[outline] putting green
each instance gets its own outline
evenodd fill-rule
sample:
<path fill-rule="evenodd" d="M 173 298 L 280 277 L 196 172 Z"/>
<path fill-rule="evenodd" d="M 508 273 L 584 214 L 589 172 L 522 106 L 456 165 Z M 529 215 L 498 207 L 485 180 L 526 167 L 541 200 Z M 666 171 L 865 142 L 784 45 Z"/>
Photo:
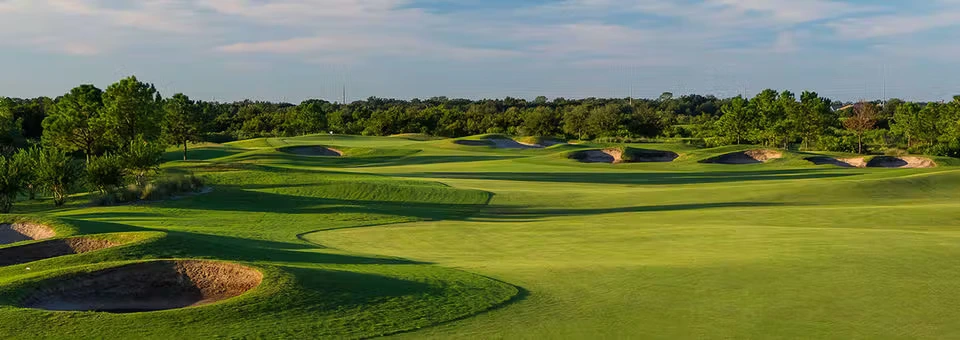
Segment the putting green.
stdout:
<path fill-rule="evenodd" d="M 131 240 L 121 246 L 0 267 L 0 338 L 28 335 L 57 338 L 140 337 L 233 337 L 362 338 L 384 335 L 419 338 L 878 338 L 882 337 L 947 338 L 960 336 L 960 273 L 953 264 L 960 261 L 960 168 L 957 160 L 936 158 L 937 169 L 866 169 L 817 166 L 806 160 L 816 154 L 785 152 L 782 158 L 759 164 L 733 165 L 701 163 L 706 159 L 756 147 L 729 147 L 702 150 L 680 145 L 636 145 L 643 149 L 676 152 L 680 157 L 669 163 L 587 164 L 569 158 L 570 153 L 612 145 L 569 145 L 527 150 L 468 147 L 445 140 L 324 136 L 273 138 L 203 146 L 203 161 L 166 163 L 169 171 L 191 171 L 205 176 L 215 189 L 211 193 L 163 203 L 109 207 L 87 207 L 79 197 L 65 209 L 51 210 L 49 202 L 20 203 L 17 212 L 55 227 L 58 239 L 83 235 Z M 22 300 L 50 281 L 158 259 L 228 261 L 256 269 L 264 275 L 261 284 L 244 294 L 212 304 L 147 313 L 54 312 L 20 307 Z M 280 152 L 278 148 L 312 145 L 343 147 L 345 158 L 306 157 Z M 0 245 L 3 250 L 39 241 Z"/>

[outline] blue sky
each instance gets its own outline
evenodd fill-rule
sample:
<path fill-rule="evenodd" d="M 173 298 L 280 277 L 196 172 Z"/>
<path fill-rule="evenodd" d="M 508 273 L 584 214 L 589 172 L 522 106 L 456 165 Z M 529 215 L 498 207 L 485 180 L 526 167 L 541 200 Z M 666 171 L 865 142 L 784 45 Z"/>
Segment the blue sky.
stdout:
<path fill-rule="evenodd" d="M 441 96 L 474 98 L 547 96 L 552 97 L 654 97 L 664 91 L 721 95 L 754 94 L 765 88 L 817 91 L 832 98 L 850 100 L 895 97 L 919 100 L 941 100 L 960 93 L 960 0 L 897 1 L 829 0 L 325 0 L 0 0 L 0 96 L 26 97 L 61 94 L 80 83 L 92 83 L 102 87 L 131 73 L 156 85 L 166 96 L 180 91 L 199 99 L 234 100 L 246 98 L 295 102 L 308 98 L 336 99 L 345 84 L 350 100 L 373 96 L 403 98 Z"/>

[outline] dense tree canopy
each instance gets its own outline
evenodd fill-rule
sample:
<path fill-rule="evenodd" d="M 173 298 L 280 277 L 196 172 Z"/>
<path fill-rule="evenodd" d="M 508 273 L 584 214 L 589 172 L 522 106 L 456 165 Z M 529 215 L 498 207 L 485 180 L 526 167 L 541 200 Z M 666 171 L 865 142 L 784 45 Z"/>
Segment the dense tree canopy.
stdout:
<path fill-rule="evenodd" d="M 0 144 L 7 149 L 24 147 L 41 140 L 47 146 L 91 156 L 107 153 L 123 154 L 133 140 L 159 141 L 185 149 L 190 142 L 203 141 L 218 142 L 268 136 L 291 136 L 318 133 L 380 135 L 419 133 L 447 137 L 458 137 L 487 133 L 563 137 L 579 139 L 630 140 L 645 138 L 672 138 L 709 146 L 752 143 L 770 146 L 857 152 L 878 152 L 890 148 L 904 148 L 913 152 L 960 156 L 960 96 L 944 103 L 918 103 L 894 99 L 854 104 L 830 100 L 810 91 L 796 95 L 788 91 L 765 90 L 753 97 L 718 98 L 713 96 L 663 94 L 653 99 L 615 99 L 595 98 L 575 99 L 537 97 L 530 101 L 518 98 L 472 100 L 437 97 L 425 99 L 399 100 L 374 97 L 345 104 L 313 99 L 298 104 L 255 101 L 223 102 L 193 101 L 182 93 L 164 100 L 153 86 L 130 76 L 102 90 L 90 85 L 81 85 L 55 100 L 44 97 L 30 99 L 0 98 Z"/>

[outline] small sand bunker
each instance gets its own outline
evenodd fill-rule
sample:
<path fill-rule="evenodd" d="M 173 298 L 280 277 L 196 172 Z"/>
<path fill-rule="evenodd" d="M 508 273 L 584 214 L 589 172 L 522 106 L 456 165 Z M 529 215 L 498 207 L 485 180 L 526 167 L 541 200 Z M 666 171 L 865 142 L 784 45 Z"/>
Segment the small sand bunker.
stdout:
<path fill-rule="evenodd" d="M 830 165 L 842 167 L 855 168 L 862 168 L 867 167 L 867 163 L 864 157 L 839 159 L 837 158 L 823 156 L 814 157 L 806 158 L 806 160 L 815 164 L 816 165 Z"/>
<path fill-rule="evenodd" d="M 589 150 L 578 153 L 575 157 L 580 161 L 586 163 L 618 163 L 622 162 L 622 151 L 618 149 L 606 149 L 602 150 Z"/>
<path fill-rule="evenodd" d="M 643 162 L 671 162 L 680 156 L 674 152 L 651 150 L 637 150 L 631 151 L 630 157 L 624 158 L 624 153 L 621 149 L 610 148 L 612 149 L 594 150 L 583 151 L 573 156 L 580 161 L 587 163 L 608 163 Z"/>
<path fill-rule="evenodd" d="M 493 143 L 494 147 L 498 148 L 511 149 L 540 149 L 545 147 L 543 145 L 522 143 L 511 139 L 488 139 Z"/>
<path fill-rule="evenodd" d="M 455 143 L 455 144 L 467 146 L 493 146 L 492 142 L 485 140 L 458 140 L 453 142 Z"/>
<path fill-rule="evenodd" d="M 8 248 L 0 249 L 0 266 L 7 266 L 32 262 L 55 257 L 85 253 L 117 246 L 119 243 L 98 239 L 81 237 L 61 240 L 54 240 Z"/>
<path fill-rule="evenodd" d="M 301 147 L 295 147 L 285 148 L 281 150 L 292 154 L 304 156 L 325 157 L 339 157 L 343 156 L 343 152 L 338 150 L 324 147 L 316 146 L 305 146 Z"/>
<path fill-rule="evenodd" d="M 932 168 L 937 166 L 933 160 L 921 157 L 911 157 L 909 156 L 903 157 L 879 156 L 872 159 L 867 163 L 866 167 L 891 168 Z"/>
<path fill-rule="evenodd" d="M 32 223 L 13 223 L 11 224 L 0 224 L 0 245 L 32 240 L 41 240 L 55 237 L 55 233 L 50 227 Z"/>
<path fill-rule="evenodd" d="M 783 156 L 782 152 L 771 150 L 749 150 L 749 151 L 730 153 L 706 160 L 705 163 L 726 164 L 732 164 L 736 165 L 745 164 L 757 164 L 764 163 L 771 160 L 782 158 Z"/>
<path fill-rule="evenodd" d="M 208 304 L 238 296 L 258 286 L 262 280 L 262 273 L 249 267 L 236 264 L 206 261 L 158 261 L 134 264 L 56 279 L 41 287 L 21 301 L 22 307 L 59 311 L 93 311 L 118 313 L 144 312 L 174 309 Z"/>

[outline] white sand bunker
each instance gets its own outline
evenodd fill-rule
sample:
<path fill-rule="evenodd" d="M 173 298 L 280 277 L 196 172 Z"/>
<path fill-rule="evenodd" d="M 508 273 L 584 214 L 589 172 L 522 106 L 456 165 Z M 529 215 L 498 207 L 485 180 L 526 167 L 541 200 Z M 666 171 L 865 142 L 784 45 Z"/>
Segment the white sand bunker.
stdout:
<path fill-rule="evenodd" d="M 816 165 L 830 165 L 842 167 L 853 168 L 862 168 L 867 167 L 867 163 L 865 158 L 861 157 L 853 158 L 837 158 L 822 156 L 818 156 L 816 157 L 812 157 L 806 158 L 806 160 L 815 164 Z"/>
<path fill-rule="evenodd" d="M 262 273 L 249 267 L 236 264 L 206 261 L 158 261 L 134 264 L 61 278 L 52 280 L 22 300 L 22 307 L 60 311 L 95 311 L 117 313 L 124 313 L 166 310 L 208 304 L 238 296 L 258 286 L 262 280 Z"/>
<path fill-rule="evenodd" d="M 8 248 L 0 249 L 0 266 L 6 266 L 27 263 L 55 257 L 84 253 L 114 247 L 119 245 L 119 243 L 99 239 L 80 237 L 61 240 L 53 240 Z"/>
<path fill-rule="evenodd" d="M 730 153 L 709 159 L 704 161 L 704 163 L 725 164 L 731 164 L 735 165 L 746 164 L 758 164 L 767 162 L 774 159 L 778 159 L 783 157 L 782 152 L 771 150 L 749 150 L 749 151 Z"/>
<path fill-rule="evenodd" d="M 56 236 L 55 232 L 50 227 L 32 223 L 14 223 L 10 224 L 0 224 L 0 245 L 32 240 L 39 240 L 48 239 Z"/>
<path fill-rule="evenodd" d="M 589 150 L 576 153 L 573 158 L 585 163 L 610 163 L 614 164 L 632 162 L 671 162 L 680 156 L 674 152 L 651 150 L 635 150 L 631 151 L 629 157 L 624 157 L 624 151 L 620 149 L 611 148 L 600 150 Z"/>
<path fill-rule="evenodd" d="M 933 160 L 921 157 L 912 157 L 908 156 L 904 157 L 879 156 L 872 159 L 867 163 L 866 167 L 893 168 L 932 168 L 937 166 Z"/>
<path fill-rule="evenodd" d="M 339 157 L 343 156 L 343 152 L 335 149 L 318 146 L 303 146 L 301 147 L 291 147 L 282 149 L 282 151 L 293 154 L 298 155 L 304 156 L 323 157 Z"/>

